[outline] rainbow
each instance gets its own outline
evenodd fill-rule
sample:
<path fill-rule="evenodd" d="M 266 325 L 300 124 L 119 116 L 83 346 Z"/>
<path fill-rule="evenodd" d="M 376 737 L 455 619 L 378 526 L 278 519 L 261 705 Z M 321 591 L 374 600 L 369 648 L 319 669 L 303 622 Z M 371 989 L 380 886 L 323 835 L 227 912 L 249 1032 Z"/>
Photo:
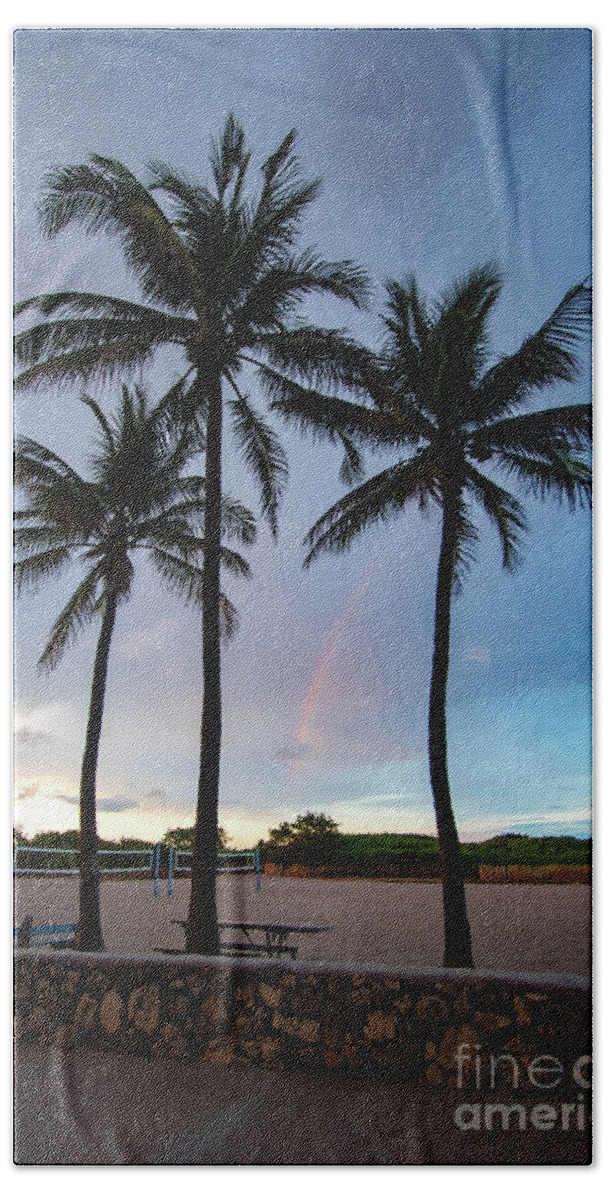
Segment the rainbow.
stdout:
<path fill-rule="evenodd" d="M 346 626 L 360 599 L 365 593 L 388 554 L 400 532 L 401 522 L 398 522 L 396 527 L 382 540 L 381 544 L 347 598 L 336 618 L 324 643 L 320 656 L 312 674 L 310 682 L 300 710 L 300 717 L 295 738 L 295 746 L 307 746 L 310 735 L 314 716 L 331 659 Z M 297 757 L 291 763 L 291 777 L 295 778 L 300 761 Z"/>

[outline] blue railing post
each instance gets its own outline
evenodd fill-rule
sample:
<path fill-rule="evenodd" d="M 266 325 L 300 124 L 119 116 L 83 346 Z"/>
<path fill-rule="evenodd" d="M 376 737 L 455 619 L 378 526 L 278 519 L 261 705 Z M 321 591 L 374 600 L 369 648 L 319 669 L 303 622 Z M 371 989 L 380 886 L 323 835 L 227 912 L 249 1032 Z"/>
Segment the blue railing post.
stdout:
<path fill-rule="evenodd" d="M 159 869 L 160 863 L 161 843 L 159 842 L 156 846 L 155 864 L 154 873 L 154 896 L 158 897 L 158 891 Z"/>
<path fill-rule="evenodd" d="M 170 898 L 173 894 L 173 870 L 174 848 L 172 844 L 169 849 L 169 857 L 168 880 L 168 889 L 167 893 Z"/>
<path fill-rule="evenodd" d="M 255 852 L 255 859 L 256 881 L 256 889 L 259 890 L 261 889 L 261 874 L 260 851 L 258 847 Z"/>

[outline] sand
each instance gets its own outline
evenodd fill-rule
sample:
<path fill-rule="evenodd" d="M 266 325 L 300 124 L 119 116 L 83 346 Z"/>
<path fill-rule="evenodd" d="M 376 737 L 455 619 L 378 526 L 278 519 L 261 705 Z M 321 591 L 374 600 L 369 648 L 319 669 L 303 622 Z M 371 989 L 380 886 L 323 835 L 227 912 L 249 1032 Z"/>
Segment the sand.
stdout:
<path fill-rule="evenodd" d="M 221 920 L 242 920 L 309 925 L 332 925 L 330 932 L 298 936 L 299 959 L 431 967 L 442 965 L 442 892 L 438 883 L 405 881 L 264 879 L 261 891 L 256 891 L 253 877 L 245 874 L 218 878 L 218 906 Z M 584 885 L 468 884 L 467 897 L 477 967 L 524 972 L 560 972 L 587 975 L 590 967 L 590 888 Z M 107 951 L 141 952 L 160 947 L 183 947 L 183 932 L 170 921 L 186 917 L 190 884 L 187 878 L 176 879 L 174 897 L 168 898 L 166 880 L 160 880 L 158 898 L 154 897 L 151 879 L 102 879 L 102 919 Z M 16 924 L 31 913 L 35 924 L 60 923 L 77 920 L 78 886 L 76 877 L 19 876 L 15 882 Z"/>

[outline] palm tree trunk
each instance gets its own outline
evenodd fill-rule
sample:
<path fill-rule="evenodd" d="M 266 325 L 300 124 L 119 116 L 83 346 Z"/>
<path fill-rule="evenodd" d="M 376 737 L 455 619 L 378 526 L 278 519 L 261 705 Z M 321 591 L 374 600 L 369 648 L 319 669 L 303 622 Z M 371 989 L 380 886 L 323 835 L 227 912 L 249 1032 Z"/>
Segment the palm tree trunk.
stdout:
<path fill-rule="evenodd" d="M 429 761 L 438 835 L 443 896 L 444 926 L 444 966 L 449 967 L 473 967 L 472 945 L 461 864 L 460 847 L 452 806 L 448 774 L 446 711 L 450 643 L 451 603 L 458 538 L 459 494 L 444 496 L 441 546 L 437 578 L 433 658 L 429 710 Z"/>
<path fill-rule="evenodd" d="M 96 820 L 96 780 L 99 746 L 102 723 L 110 646 L 116 614 L 117 598 L 116 593 L 109 593 L 105 600 L 102 623 L 96 650 L 84 753 L 82 763 L 80 787 L 80 861 L 78 939 L 80 949 L 91 951 L 104 951 L 104 944 L 101 924 L 99 886 L 99 869 Z"/>
<path fill-rule="evenodd" d="M 197 811 L 192 862 L 192 883 L 186 935 L 186 951 L 214 955 L 220 953 L 216 901 L 217 837 L 221 733 L 220 590 L 222 406 L 221 379 L 217 377 L 208 397 L 207 437 L 206 442 L 204 537 L 205 545 L 202 586 L 203 696 Z"/>

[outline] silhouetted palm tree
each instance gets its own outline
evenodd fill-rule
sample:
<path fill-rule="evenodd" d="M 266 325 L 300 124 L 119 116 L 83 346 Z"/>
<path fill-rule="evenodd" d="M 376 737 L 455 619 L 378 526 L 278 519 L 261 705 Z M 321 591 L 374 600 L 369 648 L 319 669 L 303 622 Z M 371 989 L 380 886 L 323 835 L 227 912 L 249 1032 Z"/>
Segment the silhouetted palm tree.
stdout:
<path fill-rule="evenodd" d="M 19 588 L 45 580 L 78 559 L 84 569 L 83 577 L 55 622 L 39 663 L 42 668 L 53 668 L 79 632 L 98 616 L 101 622 L 95 658 L 80 784 L 80 868 L 79 945 L 84 950 L 103 950 L 103 939 L 100 916 L 96 820 L 96 777 L 110 647 L 118 605 L 129 597 L 134 571 L 133 552 L 146 549 L 164 574 L 171 570 L 174 559 L 179 564 L 202 552 L 203 540 L 195 531 L 204 506 L 204 480 L 197 476 L 183 476 L 184 466 L 192 454 L 192 438 L 188 432 L 168 433 L 164 402 L 149 410 L 142 390 L 123 387 L 118 419 L 109 421 L 93 398 L 82 398 L 97 420 L 101 434 L 99 447 L 91 463 L 91 479 L 83 478 L 58 455 L 30 438 L 19 438 L 15 461 L 16 481 L 30 504 L 16 513 L 16 583 Z M 224 500 L 223 526 L 234 536 L 250 541 L 254 518 L 243 506 Z M 224 607 L 231 618 L 231 606 L 224 596 Z M 236 552 L 222 547 L 223 555 L 234 556 Z M 230 556 L 225 565 L 234 566 Z"/>
<path fill-rule="evenodd" d="M 181 419 L 197 419 L 204 429 L 206 461 L 205 552 L 203 587 L 203 735 L 191 896 L 186 941 L 188 950 L 216 954 L 219 948 L 215 894 L 217 813 L 221 735 L 220 616 L 219 601 L 222 432 L 226 402 L 238 445 L 260 481 L 262 506 L 274 532 L 278 497 L 286 475 L 286 460 L 275 435 L 250 403 L 237 378 L 244 362 L 279 351 L 294 307 L 306 295 L 320 291 L 359 303 L 365 292 L 366 277 L 350 262 L 326 263 L 310 250 L 296 254 L 294 247 L 303 214 L 318 192 L 318 182 L 301 182 L 293 149 L 293 130 L 263 165 L 260 195 L 247 197 L 244 191 L 251 153 L 246 147 L 243 129 L 231 114 L 211 157 L 213 188 L 193 184 L 163 165 L 151 164 L 150 184 L 144 187 L 122 163 L 96 155 L 87 163 L 52 171 L 41 211 L 44 229 L 52 237 L 76 220 L 91 234 L 104 230 L 117 236 L 148 304 L 141 305 L 113 297 L 70 292 L 36 297 L 16 306 L 17 315 L 36 309 L 45 320 L 16 337 L 16 362 L 24 369 L 17 383 L 23 387 L 58 381 L 106 378 L 145 363 L 163 345 L 182 348 L 186 368 L 170 397 L 171 412 Z M 162 196 L 166 212 L 154 196 Z"/>
<path fill-rule="evenodd" d="M 430 771 L 440 849 L 445 931 L 445 965 L 457 968 L 474 965 L 457 830 L 453 813 L 448 775 L 446 716 L 452 595 L 471 556 L 477 532 L 471 517 L 476 506 L 490 517 L 501 541 L 505 568 L 514 567 L 519 536 L 526 526 L 520 500 L 492 477 L 502 471 L 534 495 L 566 499 L 571 508 L 590 499 L 590 469 L 586 455 L 591 439 L 591 405 L 583 403 L 522 411 L 535 394 L 560 380 L 571 382 L 577 373 L 576 343 L 590 328 L 591 289 L 582 283 L 569 291 L 550 318 L 516 352 L 488 365 L 487 321 L 501 291 L 501 277 L 491 265 L 473 271 L 434 306 L 424 303 L 413 278 L 405 285 L 389 284 L 389 306 L 384 322 L 388 337 L 379 357 L 336 334 L 330 353 L 327 334 L 316 350 L 312 334 L 305 353 L 280 363 L 316 385 L 316 390 L 267 369 L 266 381 L 274 396 L 272 407 L 299 425 L 335 438 L 342 431 L 360 445 L 393 446 L 409 453 L 351 491 L 320 518 L 308 535 L 308 564 L 323 550 L 342 551 L 367 527 L 398 514 L 409 502 L 439 505 L 443 518 L 436 591 L 433 656 L 428 725 Z M 353 392 L 354 400 L 339 399 L 333 394 L 340 383 Z M 332 395 L 317 390 L 332 385 Z"/>

